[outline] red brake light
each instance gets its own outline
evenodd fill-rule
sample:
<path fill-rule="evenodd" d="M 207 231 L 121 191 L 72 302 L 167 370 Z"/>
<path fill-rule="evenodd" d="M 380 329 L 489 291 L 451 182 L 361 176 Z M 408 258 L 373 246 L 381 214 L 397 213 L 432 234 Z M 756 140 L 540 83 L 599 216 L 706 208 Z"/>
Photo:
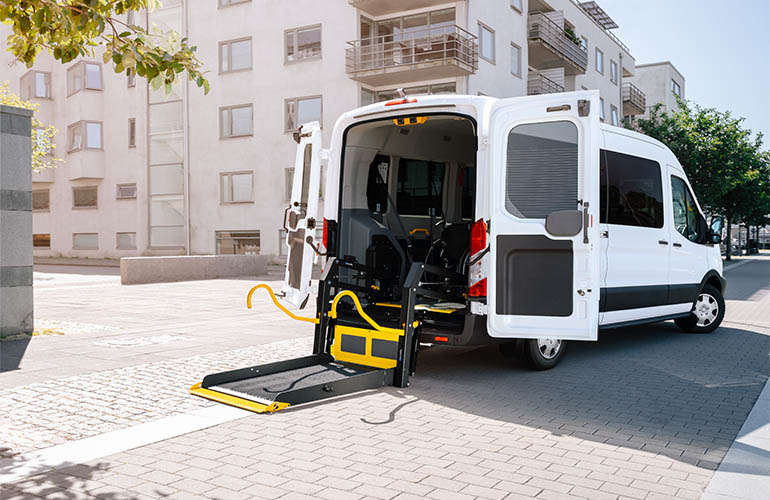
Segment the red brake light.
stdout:
<path fill-rule="evenodd" d="M 448 342 L 448 337 L 442 336 L 436 336 L 435 339 L 436 342 Z"/>
<path fill-rule="evenodd" d="M 385 103 L 385 106 L 389 106 L 405 104 L 410 103 L 416 103 L 418 99 L 411 98 L 413 99 L 403 98 L 405 99 L 396 100 Z"/>
<path fill-rule="evenodd" d="M 486 249 L 487 245 L 487 224 L 483 219 L 479 219 L 472 225 L 471 231 L 470 254 L 472 256 Z"/>
<path fill-rule="evenodd" d="M 323 221 L 322 240 L 322 244 L 324 248 L 324 250 L 328 249 L 328 222 L 324 217 Z"/>
<path fill-rule="evenodd" d="M 485 297 L 487 294 L 487 278 L 483 278 L 483 279 L 470 286 L 469 291 L 469 295 L 472 297 Z"/>

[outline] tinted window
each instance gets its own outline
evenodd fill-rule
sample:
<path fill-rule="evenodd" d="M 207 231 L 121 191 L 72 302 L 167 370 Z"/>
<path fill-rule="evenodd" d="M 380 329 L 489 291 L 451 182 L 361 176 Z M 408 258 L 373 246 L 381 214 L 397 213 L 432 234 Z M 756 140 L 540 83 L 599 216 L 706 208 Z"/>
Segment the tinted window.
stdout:
<path fill-rule="evenodd" d="M 367 200 L 368 208 L 371 212 L 378 213 L 385 213 L 388 207 L 387 188 L 387 183 L 390 160 L 388 156 L 382 155 L 376 155 L 369 168 L 367 187 Z"/>
<path fill-rule="evenodd" d="M 546 218 L 550 213 L 561 210 L 573 210 L 577 209 L 578 167 L 578 133 L 575 125 L 567 121 L 520 125 L 509 132 L 506 167 L 506 209 L 518 218 Z"/>
<path fill-rule="evenodd" d="M 621 225 L 663 228 L 663 202 L 661 173 L 659 164 L 651 160 L 616 152 L 602 150 L 600 155 L 601 181 L 602 186 L 601 201 L 601 222 Z"/>
<path fill-rule="evenodd" d="M 431 215 L 438 216 L 442 215 L 442 199 L 445 168 L 445 163 L 406 159 L 402 158 L 399 163 L 397 193 L 397 210 L 400 214 L 411 215 Z"/>
<path fill-rule="evenodd" d="M 698 212 L 692 196 L 684 181 L 676 176 L 671 178 L 672 191 L 673 219 L 676 230 L 685 237 L 692 241 L 697 241 L 699 236 L 698 225 Z"/>

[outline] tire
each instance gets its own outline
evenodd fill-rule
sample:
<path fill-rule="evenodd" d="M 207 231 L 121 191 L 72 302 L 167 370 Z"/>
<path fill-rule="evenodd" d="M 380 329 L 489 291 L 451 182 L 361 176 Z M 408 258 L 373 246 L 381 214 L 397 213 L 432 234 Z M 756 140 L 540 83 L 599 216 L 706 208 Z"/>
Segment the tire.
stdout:
<path fill-rule="evenodd" d="M 566 350 L 566 341 L 550 339 L 529 339 L 524 342 L 524 355 L 530 367 L 535 370 L 547 370 L 556 366 L 563 357 Z"/>
<path fill-rule="evenodd" d="M 683 331 L 694 333 L 710 333 L 720 326 L 725 314 L 725 302 L 720 290 L 711 285 L 706 284 L 701 291 L 695 303 L 693 311 L 689 316 L 675 319 L 676 325 Z"/>

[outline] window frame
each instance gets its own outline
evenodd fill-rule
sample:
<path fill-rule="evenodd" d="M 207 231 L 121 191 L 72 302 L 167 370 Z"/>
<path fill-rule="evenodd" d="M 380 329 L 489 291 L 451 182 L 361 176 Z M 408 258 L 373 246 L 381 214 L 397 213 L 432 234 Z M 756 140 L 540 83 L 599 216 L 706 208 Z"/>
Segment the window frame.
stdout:
<path fill-rule="evenodd" d="M 599 115 L 600 121 L 604 123 L 606 119 L 605 110 L 605 105 L 604 100 L 601 96 L 600 99 L 600 111 Z"/>
<path fill-rule="evenodd" d="M 614 60 L 610 59 L 610 82 L 617 86 L 619 78 L 618 77 L 618 64 Z"/>
<path fill-rule="evenodd" d="M 288 121 L 288 108 L 289 102 L 295 102 L 295 115 L 293 121 L 296 125 L 298 120 L 298 116 L 299 102 L 306 100 L 319 99 L 321 104 L 319 122 L 320 128 L 323 129 L 323 97 L 321 93 L 317 95 L 307 96 L 292 98 L 288 98 L 284 100 L 284 133 L 292 133 L 296 131 L 296 129 L 287 129 Z"/>
<path fill-rule="evenodd" d="M 99 208 L 99 200 L 98 185 L 89 185 L 85 186 L 72 186 L 72 210 L 94 210 Z M 94 206 L 76 206 L 75 201 L 75 192 L 79 190 L 84 190 L 86 189 L 94 189 L 96 193 L 95 202 Z"/>
<path fill-rule="evenodd" d="M 705 217 L 701 213 L 691 188 L 685 179 L 674 173 L 670 174 L 671 186 L 671 190 L 670 194 L 671 198 L 671 222 L 675 232 L 692 243 L 703 243 L 706 234 L 701 234 L 702 226 L 701 220 L 705 221 Z M 695 210 L 695 232 L 694 234 L 695 240 L 681 233 L 676 227 L 676 223 L 674 211 L 674 179 L 680 181 L 685 191 L 685 195 L 689 196 Z"/>
<path fill-rule="evenodd" d="M 598 73 L 602 75 L 604 75 L 604 54 L 602 50 L 598 47 L 596 47 L 595 50 L 595 68 Z M 599 62 L 601 59 L 601 69 L 599 66 Z"/>
<path fill-rule="evenodd" d="M 51 188 L 44 188 L 42 189 L 32 189 L 31 193 L 32 199 L 32 212 L 50 212 L 51 208 L 51 199 L 50 194 Z M 34 201 L 35 193 L 42 193 L 45 192 L 47 196 L 47 203 L 45 208 L 40 208 L 36 209 Z"/>
<path fill-rule="evenodd" d="M 237 5 L 247 3 L 249 3 L 253 0 L 235 0 L 231 1 L 228 3 L 224 3 L 223 0 L 218 0 L 218 9 L 221 9 L 234 6 Z"/>
<path fill-rule="evenodd" d="M 478 53 L 478 57 L 496 66 L 496 34 L 495 30 L 484 23 L 478 20 L 478 38 L 479 44 Z M 492 40 L 491 44 L 492 48 L 492 57 L 493 58 L 489 59 L 483 55 L 482 42 L 483 41 L 482 32 L 485 29 L 490 32 L 492 36 Z"/>
<path fill-rule="evenodd" d="M 137 183 L 117 183 L 116 186 L 116 200 L 124 200 L 137 199 L 138 193 Z M 121 196 L 120 191 L 122 187 L 129 187 L 133 185 L 134 192 L 134 196 Z"/>
<path fill-rule="evenodd" d="M 220 172 L 219 177 L 220 205 L 255 204 L 255 176 L 253 170 L 243 170 L 241 171 L 236 171 Z M 251 174 L 251 194 L 249 200 L 239 200 L 237 201 L 233 200 L 233 190 L 232 175 L 242 175 L 244 174 Z M 225 188 L 224 179 L 230 177 L 230 201 L 226 201 L 225 196 Z"/>
<path fill-rule="evenodd" d="M 218 42 L 218 58 L 219 66 L 218 70 L 220 75 L 253 70 L 254 64 L 254 51 L 253 38 L 250 36 Z M 249 66 L 245 68 L 233 69 L 228 69 L 232 67 L 232 43 L 244 42 L 242 41 L 250 41 L 250 46 L 251 56 L 249 60 Z M 222 46 L 227 45 L 227 64 L 228 70 L 222 70 Z"/>
<path fill-rule="evenodd" d="M 446 217 L 445 210 L 447 192 L 450 172 L 450 162 L 435 161 L 431 161 L 412 158 L 399 157 L 396 166 L 395 172 L 393 172 L 393 166 L 391 163 L 389 176 L 393 176 L 395 187 L 395 196 L 394 200 L 395 206 L 389 208 L 389 210 L 394 210 L 403 217 L 418 218 L 442 218 Z M 443 171 L 441 177 L 441 186 L 438 195 L 438 213 L 432 215 L 429 213 L 413 213 L 403 212 L 400 210 L 408 208 L 399 206 L 400 177 L 406 162 L 424 162 L 429 165 L 434 164 L 443 166 Z M 414 202 L 411 203 L 413 208 Z M 431 177 L 428 177 L 429 182 Z"/>
<path fill-rule="evenodd" d="M 23 100 L 36 99 L 41 99 L 52 100 L 52 73 L 47 71 L 33 70 L 28 71 L 19 78 L 20 86 L 20 96 Z M 48 95 L 46 96 L 38 96 L 36 91 L 37 89 L 37 82 L 36 80 L 37 74 L 43 74 L 45 79 L 45 85 Z M 33 91 L 29 96 L 25 97 L 23 92 L 25 85 L 31 79 Z"/>
<path fill-rule="evenodd" d="M 128 119 L 128 148 L 136 148 L 136 118 L 132 117 Z"/>
<path fill-rule="evenodd" d="M 219 138 L 220 140 L 244 137 L 252 137 L 254 134 L 254 123 L 253 106 L 252 102 L 247 104 L 244 104 L 225 106 L 219 108 Z M 232 134 L 232 109 L 241 109 L 244 108 L 251 108 L 250 132 L 246 134 L 240 134 L 236 135 Z M 230 122 L 230 127 L 231 135 L 224 135 L 224 126 L 225 122 L 223 118 L 223 111 L 228 111 L 228 118 Z"/>
<path fill-rule="evenodd" d="M 81 60 L 69 67 L 66 72 L 67 84 L 67 98 L 79 92 L 87 90 L 100 92 L 104 90 L 103 65 L 95 61 L 85 60 Z M 92 88 L 87 86 L 87 78 L 86 65 L 90 64 L 99 67 L 99 76 L 100 88 Z M 70 73 L 74 71 L 81 71 L 81 77 L 83 82 L 83 86 L 80 89 L 72 91 L 70 88 Z"/>
<path fill-rule="evenodd" d="M 615 105 L 611 104 L 611 117 L 610 124 L 615 126 L 619 126 L 619 114 L 618 109 Z"/>
<path fill-rule="evenodd" d="M 136 236 L 138 234 L 134 231 L 121 231 L 114 233 L 116 234 L 115 249 L 118 250 L 137 250 L 136 240 Z M 122 247 L 120 244 L 119 235 L 133 235 L 134 242 L 132 247 Z"/>
<path fill-rule="evenodd" d="M 522 77 L 522 48 L 513 42 L 511 42 L 511 74 L 521 79 Z M 516 72 L 514 72 L 513 63 L 512 58 L 513 60 L 513 53 L 518 49 L 518 68 Z"/>
<path fill-rule="evenodd" d="M 85 150 L 100 151 L 104 151 L 104 141 L 103 122 L 94 120 L 80 120 L 67 126 L 67 154 Z M 87 124 L 98 124 L 100 131 L 100 147 L 89 147 L 88 144 Z M 76 148 L 71 148 L 71 138 L 70 133 L 75 127 L 79 127 L 81 136 L 81 145 Z"/>
<path fill-rule="evenodd" d="M 681 97 L 681 86 L 677 81 L 672 78 L 671 81 L 671 90 L 672 94 L 676 96 Z"/>
<path fill-rule="evenodd" d="M 134 88 L 136 85 L 136 74 L 133 70 L 129 70 L 126 76 L 127 76 L 127 88 Z"/>
<path fill-rule="evenodd" d="M 314 61 L 323 59 L 323 34 L 322 23 L 310 25 L 300 27 L 284 29 L 283 45 L 284 59 L 284 64 L 292 64 L 310 61 Z M 320 48 L 319 54 L 317 56 L 298 58 L 291 60 L 288 59 L 287 43 L 287 36 L 291 33 L 294 38 L 293 44 L 295 52 L 295 55 L 298 51 L 298 31 L 306 31 L 317 28 L 319 32 Z"/>
<path fill-rule="evenodd" d="M 666 228 L 667 222 L 667 217 L 666 188 L 663 183 L 664 175 L 664 169 L 660 162 L 652 158 L 640 156 L 604 148 L 600 148 L 600 166 L 603 161 L 605 168 L 605 172 L 600 174 L 600 191 L 605 185 L 607 190 L 604 207 L 600 204 L 600 224 L 611 224 L 611 225 L 654 230 L 662 230 Z M 610 198 L 609 196 L 611 168 L 607 153 L 629 157 L 635 160 L 641 160 L 648 163 L 656 169 L 657 179 L 660 197 L 660 210 L 661 216 L 660 225 L 652 225 L 630 224 L 620 223 L 616 221 L 610 221 Z M 637 167 L 636 172 L 644 173 Z"/>
<path fill-rule="evenodd" d="M 512 9 L 520 14 L 523 14 L 523 0 L 510 0 L 510 5 Z M 516 4 L 517 2 L 518 6 L 514 4 Z"/>
<path fill-rule="evenodd" d="M 260 229 L 242 229 L 238 230 L 214 230 L 215 242 L 215 255 L 249 255 L 251 254 L 228 253 L 220 253 L 220 240 L 229 239 L 231 240 L 236 239 L 256 239 L 258 242 L 258 250 L 256 255 L 261 255 L 262 249 L 261 241 L 262 237 Z M 255 233 L 257 234 L 256 238 L 252 237 L 246 237 L 238 238 L 237 234 L 242 234 L 245 233 Z M 220 237 L 220 235 L 225 233 L 229 233 L 229 238 Z"/>

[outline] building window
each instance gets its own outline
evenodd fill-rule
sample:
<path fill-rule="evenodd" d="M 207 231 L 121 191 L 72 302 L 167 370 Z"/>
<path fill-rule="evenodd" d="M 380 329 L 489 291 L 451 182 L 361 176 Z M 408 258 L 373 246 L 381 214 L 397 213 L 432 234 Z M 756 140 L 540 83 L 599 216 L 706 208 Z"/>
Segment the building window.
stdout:
<path fill-rule="evenodd" d="M 587 51 L 588 45 L 588 41 L 587 37 L 584 36 L 580 36 L 580 44 L 581 48 L 585 51 Z"/>
<path fill-rule="evenodd" d="M 681 96 L 681 88 L 679 84 L 674 80 L 672 78 L 671 83 L 672 93 L 677 96 Z"/>
<path fill-rule="evenodd" d="M 610 81 L 616 85 L 618 84 L 618 66 L 616 62 L 612 60 L 610 62 Z"/>
<path fill-rule="evenodd" d="M 26 100 L 33 98 L 42 98 L 51 99 L 51 74 L 47 72 L 35 71 L 28 71 L 20 80 L 20 94 L 21 99 Z"/>
<path fill-rule="evenodd" d="M 596 71 L 601 74 L 604 74 L 603 53 L 598 47 L 597 47 L 595 51 L 595 57 Z"/>
<path fill-rule="evenodd" d="M 456 93 L 456 81 L 420 86 L 402 88 L 407 95 L 432 94 L 445 94 Z M 361 96 L 362 106 L 373 103 L 387 101 L 400 98 L 397 89 L 374 91 L 362 87 L 361 92 Z"/>
<path fill-rule="evenodd" d="M 45 189 L 43 190 L 32 190 L 32 211 L 48 211 L 50 208 L 50 189 Z"/>
<path fill-rule="evenodd" d="M 219 43 L 220 65 L 220 73 L 224 73 L 248 70 L 252 69 L 253 65 L 252 60 L 252 38 L 243 38 L 245 39 L 232 40 Z"/>
<path fill-rule="evenodd" d="M 50 248 L 51 237 L 50 234 L 44 234 L 33 234 L 33 248 Z"/>
<path fill-rule="evenodd" d="M 495 64 L 495 31 L 482 23 L 478 22 L 479 32 L 479 54 L 481 58 L 486 60 L 491 63 Z"/>
<path fill-rule="evenodd" d="M 121 250 L 132 250 L 136 249 L 136 232 L 116 232 L 116 249 Z"/>
<path fill-rule="evenodd" d="M 102 68 L 101 64 L 89 62 L 81 61 L 67 69 L 68 95 L 69 96 L 84 89 L 91 90 L 102 90 Z"/>
<path fill-rule="evenodd" d="M 136 147 L 136 118 L 129 118 L 128 123 L 128 148 L 132 148 Z"/>
<path fill-rule="evenodd" d="M 98 249 L 98 233 L 73 233 L 73 249 L 90 250 L 94 250 Z"/>
<path fill-rule="evenodd" d="M 260 230 L 253 230 L 251 231 L 216 231 L 216 250 L 218 255 L 259 255 L 260 251 Z"/>
<path fill-rule="evenodd" d="M 288 202 L 291 198 L 291 195 L 293 186 L 294 168 L 286 168 L 285 171 L 285 198 Z"/>
<path fill-rule="evenodd" d="M 98 204 L 98 186 L 85 186 L 83 187 L 73 187 L 73 208 L 97 208 Z"/>
<path fill-rule="evenodd" d="M 515 44 L 511 42 L 511 73 L 517 77 L 521 78 L 521 48 Z"/>
<path fill-rule="evenodd" d="M 220 138 L 226 138 L 248 136 L 253 134 L 252 112 L 253 112 L 252 104 L 247 104 L 220 108 Z"/>
<path fill-rule="evenodd" d="M 83 149 L 93 149 L 102 150 L 102 122 L 81 121 L 73 124 L 68 127 L 68 152 L 74 152 Z"/>
<path fill-rule="evenodd" d="M 662 228 L 664 221 L 661 170 L 658 162 L 648 159 L 612 151 L 600 150 L 600 222 L 605 223 L 641 227 Z"/>
<path fill-rule="evenodd" d="M 322 124 L 322 96 L 315 96 L 313 97 L 299 98 L 286 100 L 286 109 L 285 132 L 291 132 L 297 130 L 299 126 L 309 122 L 317 121 Z"/>
<path fill-rule="evenodd" d="M 285 31 L 285 62 L 293 62 L 303 60 L 316 59 L 321 58 L 321 25 L 316 26 L 293 29 Z"/>
<path fill-rule="evenodd" d="M 135 87 L 136 81 L 136 75 L 134 71 L 133 70 L 129 70 L 127 74 L 127 87 Z"/>
<path fill-rule="evenodd" d="M 243 3 L 251 2 L 251 0 L 219 0 L 219 8 L 220 8 Z"/>
<path fill-rule="evenodd" d="M 136 183 L 129 183 L 127 184 L 117 184 L 116 195 L 116 199 L 137 199 L 137 188 Z"/>
<path fill-rule="evenodd" d="M 511 0 L 510 4 L 512 8 L 516 10 L 517 12 L 522 13 L 523 9 L 522 0 Z"/>
<path fill-rule="evenodd" d="M 616 106 L 612 105 L 611 106 L 611 124 L 618 127 L 619 123 L 618 110 Z"/>
<path fill-rule="evenodd" d="M 605 120 L 605 110 L 604 99 L 600 97 L 600 121 L 604 122 Z"/>
<path fill-rule="evenodd" d="M 225 204 L 232 203 L 254 202 L 254 185 L 253 172 L 247 171 L 245 172 L 228 172 L 220 174 L 220 202 Z"/>

